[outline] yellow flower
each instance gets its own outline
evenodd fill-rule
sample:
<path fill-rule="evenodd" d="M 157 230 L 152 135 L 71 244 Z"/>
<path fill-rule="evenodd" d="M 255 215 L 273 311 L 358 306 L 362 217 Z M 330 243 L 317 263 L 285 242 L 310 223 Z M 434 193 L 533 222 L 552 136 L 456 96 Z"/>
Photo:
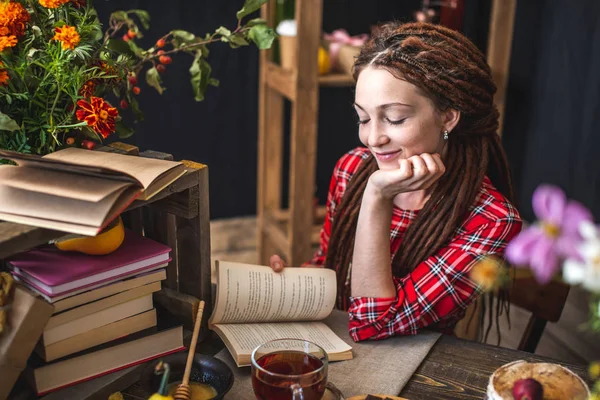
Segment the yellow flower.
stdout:
<path fill-rule="evenodd" d="M 63 50 L 69 49 L 73 49 L 79 44 L 80 40 L 80 36 L 76 30 L 74 26 L 63 25 L 65 26 L 55 28 L 55 36 L 51 39 L 56 40 L 61 42 Z"/>
<path fill-rule="evenodd" d="M 69 2 L 71 0 L 39 0 L 39 2 L 43 7 L 50 8 L 57 8 L 62 5 Z"/>
<path fill-rule="evenodd" d="M 588 368 L 588 373 L 590 377 L 591 378 L 595 380 L 596 379 L 600 378 L 600 362 L 591 362 Z"/>
<path fill-rule="evenodd" d="M 18 2 L 11 1 L 7 2 L 0 2 L 0 35 L 12 35 L 19 37 L 23 35 L 25 30 L 25 26 L 30 20 L 30 16 L 27 10 Z"/>
<path fill-rule="evenodd" d="M 490 291 L 501 286 L 505 279 L 506 275 L 506 270 L 499 259 L 493 256 L 489 256 L 482 259 L 473 266 L 470 272 L 470 278 L 479 285 L 482 290 L 486 291 Z"/>
<path fill-rule="evenodd" d="M 12 47 L 16 46 L 17 42 L 17 40 L 16 36 L 12 35 L 10 36 L 0 36 L 0 52 L 4 50 L 5 48 Z"/>

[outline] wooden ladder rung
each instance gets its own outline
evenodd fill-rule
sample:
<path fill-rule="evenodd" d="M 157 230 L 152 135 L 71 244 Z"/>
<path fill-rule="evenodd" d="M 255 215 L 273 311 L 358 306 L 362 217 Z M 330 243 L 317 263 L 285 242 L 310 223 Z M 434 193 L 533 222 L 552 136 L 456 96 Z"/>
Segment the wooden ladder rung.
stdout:
<path fill-rule="evenodd" d="M 271 210 L 271 215 L 276 221 L 281 222 L 285 222 L 289 220 L 289 215 L 290 213 L 288 209 L 283 209 L 279 210 Z M 322 205 L 318 205 L 316 209 L 314 217 L 315 223 L 321 225 L 324 220 L 326 216 L 327 210 L 326 206 Z"/>
<path fill-rule="evenodd" d="M 291 101 L 294 101 L 296 97 L 296 86 L 297 74 L 290 70 L 283 69 L 282 67 L 270 61 L 267 61 L 265 74 L 266 80 L 266 84 L 271 88 L 287 98 Z"/>
<path fill-rule="evenodd" d="M 287 235 L 282 226 L 273 216 L 269 210 L 264 210 L 263 219 L 263 231 L 269 238 L 273 243 L 276 249 L 281 253 L 280 255 L 289 260 L 290 254 L 290 244 Z"/>

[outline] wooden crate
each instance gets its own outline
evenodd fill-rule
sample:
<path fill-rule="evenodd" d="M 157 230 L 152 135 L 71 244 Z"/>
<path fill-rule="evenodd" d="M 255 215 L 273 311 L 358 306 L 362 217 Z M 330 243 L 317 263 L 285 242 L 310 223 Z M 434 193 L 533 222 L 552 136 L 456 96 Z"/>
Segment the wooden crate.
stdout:
<path fill-rule="evenodd" d="M 179 318 L 187 329 L 192 328 L 200 299 L 205 301 L 205 309 L 199 343 L 208 336 L 207 322 L 212 309 L 211 290 L 210 227 L 208 185 L 208 166 L 191 161 L 183 160 L 187 170 L 183 176 L 148 201 L 134 201 L 122 215 L 125 225 L 129 228 L 172 248 L 171 256 L 172 260 L 167 267 L 167 280 L 162 282 L 163 289 L 155 294 L 154 300 Z M 0 262 L 10 256 L 33 248 L 66 235 L 62 232 L 9 222 L 0 222 Z M 108 146 L 99 146 L 96 151 L 116 152 L 128 155 L 173 160 L 172 156 L 163 152 L 149 151 L 140 152 L 137 147 L 121 143 L 115 143 Z M 96 389 L 94 395 L 99 395 Z"/>

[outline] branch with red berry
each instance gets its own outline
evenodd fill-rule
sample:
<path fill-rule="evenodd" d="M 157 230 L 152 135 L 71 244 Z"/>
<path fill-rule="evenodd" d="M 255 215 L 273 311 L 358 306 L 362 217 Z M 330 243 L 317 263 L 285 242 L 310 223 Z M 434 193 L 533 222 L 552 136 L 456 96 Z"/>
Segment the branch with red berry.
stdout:
<path fill-rule="evenodd" d="M 143 49 L 135 41 L 143 37 L 142 29 L 149 29 L 149 15 L 142 10 L 120 11 L 111 14 L 108 28 L 105 33 L 104 39 L 108 48 L 114 50 L 130 59 L 127 79 L 123 86 L 124 90 L 120 94 L 120 108 L 131 107 L 139 118 L 143 118 L 134 96 L 140 94 L 139 77 L 145 71 L 145 82 L 162 94 L 165 89 L 161 77 L 167 70 L 167 66 L 173 62 L 172 55 L 183 52 L 193 57 L 189 70 L 191 87 L 196 101 L 203 101 L 208 86 L 218 86 L 219 82 L 212 75 L 212 69 L 208 60 L 209 52 L 208 45 L 217 42 L 227 43 L 233 49 L 253 43 L 260 49 L 268 49 L 277 35 L 266 23 L 263 19 L 257 18 L 244 22 L 244 18 L 258 10 L 268 0 L 245 0 L 243 7 L 237 13 L 237 26 L 233 31 L 221 25 L 214 33 L 201 36 L 182 30 L 173 30 L 159 38 L 151 48 Z M 135 21 L 134 16 L 139 20 L 140 25 Z"/>

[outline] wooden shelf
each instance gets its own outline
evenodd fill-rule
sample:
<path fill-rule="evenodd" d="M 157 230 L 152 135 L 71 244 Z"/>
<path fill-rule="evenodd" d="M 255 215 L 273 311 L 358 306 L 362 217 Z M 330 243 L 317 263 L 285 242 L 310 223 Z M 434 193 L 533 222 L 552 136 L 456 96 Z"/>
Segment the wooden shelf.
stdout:
<path fill-rule="evenodd" d="M 296 99 L 297 72 L 292 70 L 284 69 L 277 64 L 271 61 L 267 61 L 264 67 L 266 71 L 265 77 L 266 81 L 266 85 L 291 101 L 295 101 Z M 323 75 L 318 77 L 318 82 L 320 86 L 329 87 L 349 87 L 355 84 L 354 78 L 350 75 L 339 73 L 333 73 L 331 74 Z"/>
<path fill-rule="evenodd" d="M 295 88 L 296 86 L 297 74 L 293 71 L 285 69 L 271 61 L 267 61 L 264 66 L 265 72 L 266 85 L 273 89 L 293 102 L 296 98 L 296 92 Z"/>
<path fill-rule="evenodd" d="M 295 0 L 295 19 L 297 23 L 297 35 L 295 65 L 287 71 L 273 61 L 272 50 L 261 51 L 260 58 L 259 106 L 258 180 L 257 197 L 258 263 L 267 263 L 271 254 L 280 254 L 288 264 L 298 266 L 310 259 L 313 253 L 313 248 L 318 239 L 320 227 L 315 221 L 315 211 L 313 205 L 315 181 L 319 103 L 319 89 L 324 86 L 343 87 L 351 86 L 354 82 L 350 76 L 341 74 L 318 76 L 318 50 L 321 44 L 323 0 Z M 289 206 L 286 211 L 281 208 L 283 150 L 284 104 L 284 98 L 291 100 L 291 110 L 289 150 Z M 273 27 L 276 23 L 276 0 L 269 0 L 262 8 L 262 17 Z"/>

